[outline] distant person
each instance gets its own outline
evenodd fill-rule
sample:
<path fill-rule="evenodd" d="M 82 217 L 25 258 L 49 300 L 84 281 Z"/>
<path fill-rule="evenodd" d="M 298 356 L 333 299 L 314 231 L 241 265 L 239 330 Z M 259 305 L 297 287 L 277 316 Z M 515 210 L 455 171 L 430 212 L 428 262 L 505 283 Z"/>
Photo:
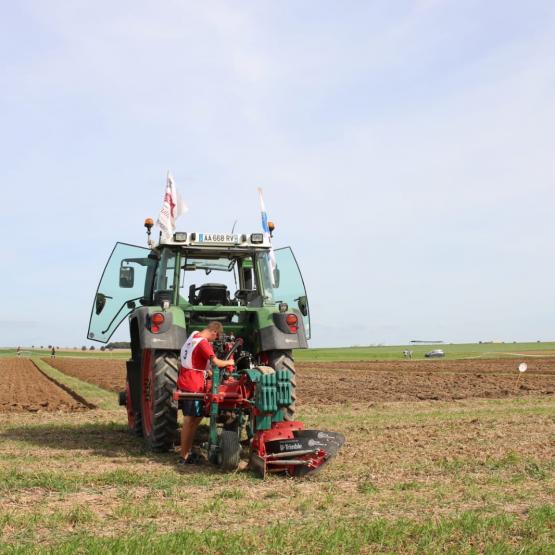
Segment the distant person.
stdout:
<path fill-rule="evenodd" d="M 56 351 L 54 346 L 53 345 L 51 352 L 51 359 L 55 359 L 56 355 Z"/>
<path fill-rule="evenodd" d="M 21 355 L 21 348 L 19 345 L 17 348 L 17 356 L 20 357 Z"/>

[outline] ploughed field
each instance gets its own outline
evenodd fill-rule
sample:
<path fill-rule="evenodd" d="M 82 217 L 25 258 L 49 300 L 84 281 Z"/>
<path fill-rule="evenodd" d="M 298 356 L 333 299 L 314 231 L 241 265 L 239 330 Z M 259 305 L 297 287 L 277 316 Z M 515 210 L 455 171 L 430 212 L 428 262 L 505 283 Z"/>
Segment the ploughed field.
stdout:
<path fill-rule="evenodd" d="M 518 378 L 517 366 L 520 360 L 511 359 L 395 361 L 325 362 L 305 362 L 297 363 L 298 400 L 300 405 L 327 404 L 354 402 L 453 400 L 476 398 L 499 398 L 534 395 L 555 395 L 555 358 L 535 358 L 527 361 L 529 369 Z M 60 358 L 53 361 L 44 360 L 62 372 L 110 391 L 116 392 L 124 389 L 126 368 L 123 360 Z"/>
<path fill-rule="evenodd" d="M 10 359 L 0 359 L 0 374 L 2 382 L 0 389 L 0 412 L 78 411 L 87 408 L 37 369 L 30 359 L 8 358 Z"/>

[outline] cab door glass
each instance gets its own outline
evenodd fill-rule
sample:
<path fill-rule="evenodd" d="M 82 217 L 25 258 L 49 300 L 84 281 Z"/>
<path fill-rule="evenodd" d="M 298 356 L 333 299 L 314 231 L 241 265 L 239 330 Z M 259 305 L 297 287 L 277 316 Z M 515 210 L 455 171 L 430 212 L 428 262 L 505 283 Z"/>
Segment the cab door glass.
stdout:
<path fill-rule="evenodd" d="M 156 260 L 148 257 L 150 249 L 122 243 L 116 243 L 104 270 L 93 302 L 87 338 L 101 342 L 106 343 L 126 316 L 131 312 L 145 294 L 145 284 L 148 268 L 156 264 Z"/>
<path fill-rule="evenodd" d="M 277 271 L 275 273 L 273 292 L 273 298 L 275 302 L 286 302 L 291 310 L 302 316 L 307 339 L 310 339 L 311 334 L 310 325 L 310 316 L 307 296 L 303 278 L 293 252 L 290 247 L 284 247 L 274 251 L 275 255 Z"/>
<path fill-rule="evenodd" d="M 175 275 L 176 253 L 165 248 L 164 250 L 159 263 L 156 274 L 155 287 L 155 294 L 166 293 L 170 293 L 170 300 L 173 296 Z"/>

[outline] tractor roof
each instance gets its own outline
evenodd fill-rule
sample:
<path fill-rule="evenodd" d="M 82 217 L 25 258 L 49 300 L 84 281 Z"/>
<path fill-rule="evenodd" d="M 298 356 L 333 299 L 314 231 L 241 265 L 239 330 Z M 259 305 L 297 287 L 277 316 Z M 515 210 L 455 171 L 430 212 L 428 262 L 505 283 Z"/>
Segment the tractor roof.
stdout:
<path fill-rule="evenodd" d="M 270 237 L 266 234 L 261 232 L 248 234 L 242 233 L 235 234 L 223 233 L 175 232 L 171 240 L 166 240 L 160 243 L 157 248 L 170 247 L 182 247 L 187 250 L 191 251 L 216 252 L 220 251 L 231 252 L 251 252 L 254 250 L 269 250 L 271 247 Z"/>

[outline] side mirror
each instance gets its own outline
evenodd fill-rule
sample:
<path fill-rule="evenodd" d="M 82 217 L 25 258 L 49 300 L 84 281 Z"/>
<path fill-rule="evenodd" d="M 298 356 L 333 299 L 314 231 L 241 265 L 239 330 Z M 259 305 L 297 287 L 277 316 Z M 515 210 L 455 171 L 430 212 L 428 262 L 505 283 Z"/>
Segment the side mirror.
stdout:
<path fill-rule="evenodd" d="M 134 285 L 134 268 L 130 266 L 121 266 L 119 276 L 119 286 L 122 288 L 132 288 Z"/>
<path fill-rule="evenodd" d="M 274 282 L 274 286 L 275 288 L 279 288 L 280 282 L 280 272 L 279 268 L 275 268 L 273 271 Z"/>
<path fill-rule="evenodd" d="M 107 297 L 103 294 L 101 293 L 97 293 L 95 301 L 95 309 L 96 315 L 99 315 L 102 311 L 105 306 Z"/>
<path fill-rule="evenodd" d="M 308 314 L 308 300 L 306 296 L 302 296 L 297 299 L 298 306 L 300 311 L 303 316 L 307 316 Z"/>

